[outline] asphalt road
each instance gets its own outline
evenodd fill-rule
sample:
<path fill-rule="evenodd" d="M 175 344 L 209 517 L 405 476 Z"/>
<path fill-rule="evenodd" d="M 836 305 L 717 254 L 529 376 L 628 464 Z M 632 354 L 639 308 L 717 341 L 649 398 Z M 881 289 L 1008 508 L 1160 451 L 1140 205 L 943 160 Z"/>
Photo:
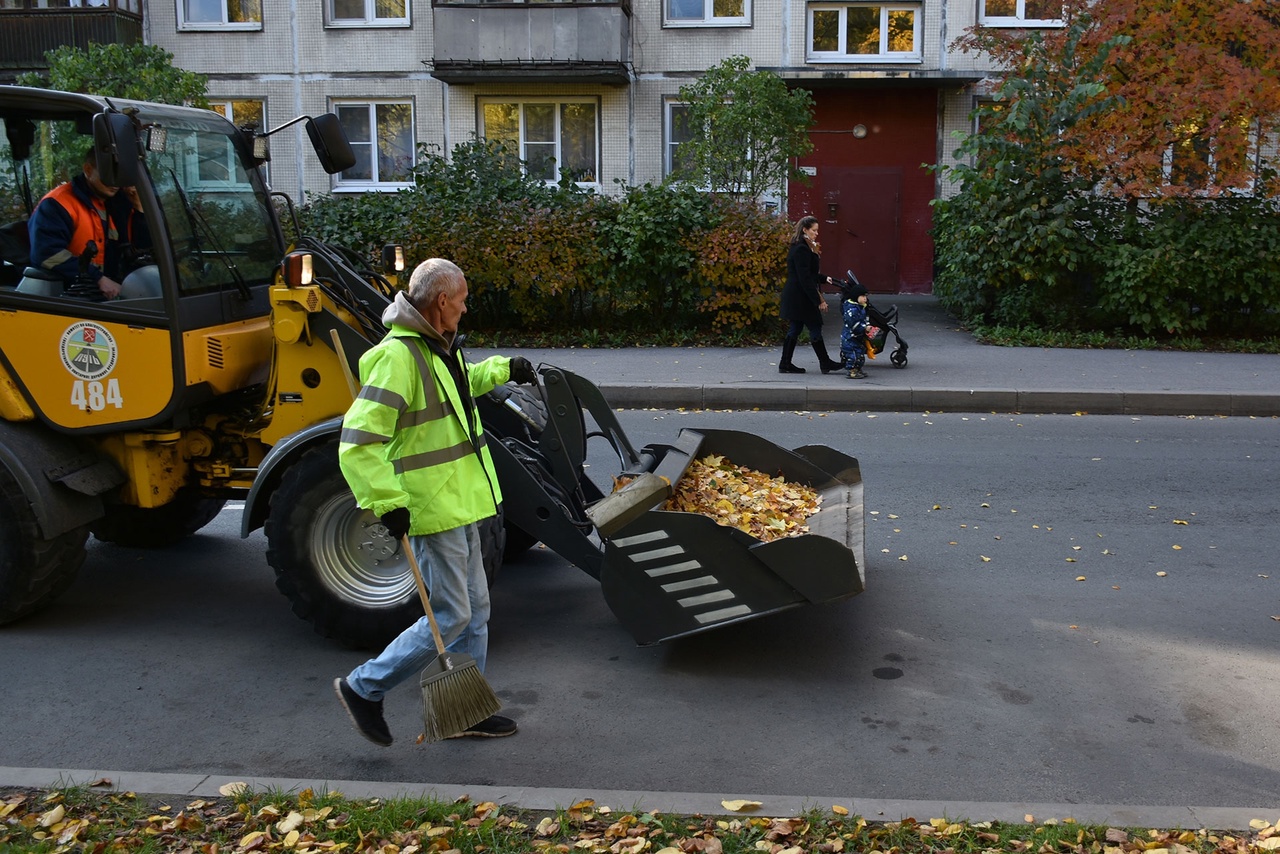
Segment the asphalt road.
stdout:
<path fill-rule="evenodd" d="M 718 426 L 761 433 L 784 447 L 823 442 L 860 458 L 867 487 L 867 592 L 845 603 L 799 610 L 654 648 L 637 648 L 608 611 L 595 581 L 542 548 L 505 568 L 495 589 L 489 679 L 523 729 L 515 738 L 418 745 L 417 688 L 403 685 L 386 702 L 396 745 L 380 750 L 354 734 L 333 697 L 329 683 L 364 657 L 312 634 L 274 590 L 261 533 L 241 541 L 234 507 L 180 547 L 148 553 L 93 542 L 84 574 L 53 609 L 0 631 L 0 767 L 86 768 L 569 788 L 925 799 L 1224 806 L 1275 804 L 1280 783 L 1274 752 L 1280 736 L 1280 570 L 1276 569 L 1275 484 L 1280 473 L 1280 436 L 1275 419 L 988 415 L 625 412 L 619 415 L 634 444 L 671 440 L 680 426 Z M 593 457 L 593 471 L 612 474 L 610 460 Z"/>

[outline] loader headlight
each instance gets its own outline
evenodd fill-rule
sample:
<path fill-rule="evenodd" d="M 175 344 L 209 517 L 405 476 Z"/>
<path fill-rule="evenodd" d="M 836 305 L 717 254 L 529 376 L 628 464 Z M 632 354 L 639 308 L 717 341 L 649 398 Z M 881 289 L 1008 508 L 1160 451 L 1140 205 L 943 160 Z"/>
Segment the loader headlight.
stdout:
<path fill-rule="evenodd" d="M 282 262 L 282 271 L 285 282 L 289 287 L 297 287 L 309 285 L 313 282 L 313 256 L 308 252 L 295 251 L 286 255 Z"/>
<path fill-rule="evenodd" d="M 153 153 L 164 153 L 167 148 L 167 129 L 157 124 L 148 125 L 146 131 L 145 146 L 147 151 Z"/>
<path fill-rule="evenodd" d="M 382 253 L 382 263 L 383 269 L 387 271 L 402 272 L 405 270 L 405 261 L 404 246 L 396 244 L 389 244 L 383 246 Z"/>

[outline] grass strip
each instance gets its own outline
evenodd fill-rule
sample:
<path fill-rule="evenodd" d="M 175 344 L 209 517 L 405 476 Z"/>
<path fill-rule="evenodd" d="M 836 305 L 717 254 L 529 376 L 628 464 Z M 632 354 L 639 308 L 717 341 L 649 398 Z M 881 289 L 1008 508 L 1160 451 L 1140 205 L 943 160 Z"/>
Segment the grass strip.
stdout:
<path fill-rule="evenodd" d="M 553 812 L 536 812 L 465 798 L 452 802 L 413 798 L 354 800 L 336 791 L 253 791 L 243 787 L 230 788 L 223 797 L 174 803 L 174 799 L 72 786 L 45 790 L 15 789 L 0 791 L 0 852 L 106 852 L 220 854 L 224 852 L 357 852 L 361 854 L 765 854 L 1181 854 L 1259 854 L 1280 849 L 1280 828 L 1258 818 L 1247 833 L 1177 828 L 1122 828 L 1084 825 L 1068 819 L 1019 824 L 942 818 L 871 821 L 838 807 L 785 818 L 683 815 L 617 810 L 587 800 Z"/>

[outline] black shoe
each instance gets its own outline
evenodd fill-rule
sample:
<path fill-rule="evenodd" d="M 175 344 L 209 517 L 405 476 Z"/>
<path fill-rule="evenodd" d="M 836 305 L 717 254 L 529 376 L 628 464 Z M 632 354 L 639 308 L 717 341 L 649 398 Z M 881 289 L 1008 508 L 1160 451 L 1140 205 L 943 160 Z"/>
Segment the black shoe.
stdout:
<path fill-rule="evenodd" d="M 370 741 L 381 746 L 389 746 L 393 739 L 383 716 L 383 701 L 371 701 L 360 696 L 350 687 L 345 678 L 338 677 L 334 681 L 334 690 L 356 729 Z"/>
<path fill-rule="evenodd" d="M 821 365 L 821 371 L 824 375 L 833 372 L 845 370 L 841 362 L 830 361 Z"/>
<path fill-rule="evenodd" d="M 778 369 L 779 373 L 788 374 L 801 374 L 805 373 L 805 369 L 791 364 L 780 364 Z"/>
<path fill-rule="evenodd" d="M 517 725 L 512 719 L 495 714 L 464 730 L 447 737 L 450 738 L 474 737 L 495 738 L 513 735 L 517 730 Z"/>

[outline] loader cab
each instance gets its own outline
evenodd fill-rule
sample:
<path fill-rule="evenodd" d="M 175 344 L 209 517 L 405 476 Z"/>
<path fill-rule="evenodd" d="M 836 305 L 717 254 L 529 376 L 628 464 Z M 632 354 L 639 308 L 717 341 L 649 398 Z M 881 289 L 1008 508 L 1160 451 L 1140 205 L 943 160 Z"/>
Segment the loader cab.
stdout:
<path fill-rule="evenodd" d="M 129 428 L 184 427 L 194 409 L 216 407 L 219 398 L 250 396 L 268 380 L 272 349 L 270 292 L 286 248 L 279 217 L 260 171 L 261 151 L 255 157 L 254 138 L 212 111 L 0 85 L 0 120 L 4 123 L 7 145 L 0 143 L 0 241 L 5 259 L 0 275 L 0 370 L 10 375 L 35 417 L 67 432 L 106 432 Z M 93 301 L 37 292 L 16 282 L 28 219 L 44 193 L 78 173 L 84 150 L 94 145 L 99 177 L 110 186 L 132 187 L 142 210 L 114 262 L 124 289 L 119 300 Z M 350 150 L 332 122 L 311 133 L 337 152 L 321 151 L 327 166 L 341 168 Z M 11 407 L 21 419 L 23 405 Z"/>

